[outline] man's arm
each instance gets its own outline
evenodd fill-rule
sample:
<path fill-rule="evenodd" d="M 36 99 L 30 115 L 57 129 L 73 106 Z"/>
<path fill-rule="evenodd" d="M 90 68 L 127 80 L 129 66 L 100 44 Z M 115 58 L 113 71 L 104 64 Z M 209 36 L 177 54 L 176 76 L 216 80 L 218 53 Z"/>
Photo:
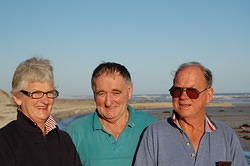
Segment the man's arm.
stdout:
<path fill-rule="evenodd" d="M 233 133 L 231 143 L 231 148 L 232 162 L 232 166 L 248 166 L 246 159 L 246 158 L 243 151 L 239 140 L 236 134 L 235 133 L 234 131 Z"/>

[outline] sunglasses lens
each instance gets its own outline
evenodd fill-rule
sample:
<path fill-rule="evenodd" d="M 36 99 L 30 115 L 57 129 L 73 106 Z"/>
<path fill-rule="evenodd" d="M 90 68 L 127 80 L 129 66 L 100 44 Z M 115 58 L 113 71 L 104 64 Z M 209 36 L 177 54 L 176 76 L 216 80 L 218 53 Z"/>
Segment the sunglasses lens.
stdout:
<path fill-rule="evenodd" d="M 193 88 L 187 88 L 186 91 L 187 96 L 191 99 L 197 99 L 199 96 L 199 91 L 197 89 Z M 178 97 L 180 97 L 182 95 L 183 89 L 184 88 L 178 87 L 173 87 L 169 90 L 171 95 L 171 96 L 175 98 Z"/>
<path fill-rule="evenodd" d="M 191 99 L 197 99 L 199 96 L 199 91 L 197 89 L 191 88 L 187 88 L 186 91 L 187 96 Z"/>
<path fill-rule="evenodd" d="M 182 89 L 179 87 L 173 87 L 169 90 L 172 97 L 180 97 L 182 92 Z"/>

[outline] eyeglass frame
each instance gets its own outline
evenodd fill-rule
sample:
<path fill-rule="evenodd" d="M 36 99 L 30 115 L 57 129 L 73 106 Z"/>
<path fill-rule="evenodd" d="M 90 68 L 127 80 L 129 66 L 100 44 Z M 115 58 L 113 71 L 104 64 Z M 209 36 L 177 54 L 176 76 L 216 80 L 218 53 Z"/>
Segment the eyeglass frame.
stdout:
<path fill-rule="evenodd" d="M 190 99 L 195 99 L 199 98 L 199 95 L 205 91 L 209 89 L 210 88 L 206 88 L 200 91 L 198 89 L 189 87 L 182 87 L 172 86 L 169 90 L 170 94 L 173 98 L 177 98 L 181 97 L 181 96 L 183 93 L 185 91 L 187 95 Z M 179 96 L 173 97 L 175 96 L 171 94 L 171 90 L 174 88 L 180 88 L 181 90 L 181 92 Z M 197 94 L 197 97 L 195 98 L 189 96 L 187 92 L 187 89 L 195 90 Z"/>
<path fill-rule="evenodd" d="M 39 99 L 42 98 L 46 93 L 47 98 L 52 99 L 54 99 L 58 97 L 59 96 L 59 92 L 57 90 L 53 90 L 45 92 L 41 91 L 35 91 L 31 92 L 24 90 L 20 90 L 20 92 L 27 96 L 32 98 L 33 99 Z M 36 97 L 34 98 L 33 95 L 35 93 L 42 93 L 41 97 L 37 97 L 37 98 Z M 50 97 L 49 98 L 48 93 L 53 93 L 51 92 L 55 92 L 56 96 L 54 97 Z"/>

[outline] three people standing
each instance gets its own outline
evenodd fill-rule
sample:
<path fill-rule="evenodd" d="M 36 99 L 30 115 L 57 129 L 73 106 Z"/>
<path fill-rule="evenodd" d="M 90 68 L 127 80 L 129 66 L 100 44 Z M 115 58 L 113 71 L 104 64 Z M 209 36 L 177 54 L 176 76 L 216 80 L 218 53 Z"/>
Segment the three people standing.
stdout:
<path fill-rule="evenodd" d="M 128 104 L 132 96 L 133 88 L 130 74 L 124 65 L 109 62 L 103 63 L 96 67 L 92 75 L 91 82 L 96 107 L 96 111 L 74 121 L 68 126 L 67 131 L 70 135 L 58 128 L 55 121 L 51 115 L 54 100 L 59 94 L 54 85 L 53 69 L 48 60 L 39 58 L 31 58 L 20 64 L 15 71 L 12 82 L 12 94 L 17 107 L 17 120 L 11 122 L 0 130 L 0 164 L 6 166 L 51 166 L 78 166 L 82 165 L 87 166 L 114 165 L 125 166 L 133 165 L 138 166 L 180 166 L 184 165 L 191 166 L 231 166 L 247 166 L 246 160 L 238 138 L 235 133 L 230 127 L 209 118 L 206 111 L 206 105 L 212 100 L 214 92 L 212 85 L 212 72 L 198 62 L 183 63 L 177 70 L 173 80 L 173 85 L 169 90 L 172 97 L 173 111 L 172 116 L 160 121 L 152 115 L 136 110 Z"/>

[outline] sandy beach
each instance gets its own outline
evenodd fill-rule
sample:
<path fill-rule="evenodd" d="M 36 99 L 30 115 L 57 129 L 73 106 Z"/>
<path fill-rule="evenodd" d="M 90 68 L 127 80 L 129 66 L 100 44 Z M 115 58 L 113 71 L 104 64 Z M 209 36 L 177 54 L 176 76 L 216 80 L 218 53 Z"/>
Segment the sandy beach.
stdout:
<path fill-rule="evenodd" d="M 233 128 L 236 132 L 240 139 L 242 146 L 245 151 L 250 151 L 250 103 L 245 104 L 241 103 L 236 104 L 234 103 L 210 103 L 207 107 L 207 112 L 210 117 L 219 121 L 223 122 Z M 54 105 L 52 114 L 55 118 L 58 121 L 62 120 L 68 117 L 87 113 L 95 111 L 95 106 L 94 101 L 90 100 L 75 100 L 57 99 Z M 172 110 L 170 102 L 130 102 L 131 105 L 137 109 L 141 110 L 145 110 L 161 119 L 165 118 L 170 115 Z M 0 128 L 16 118 L 16 108 L 14 104 L 8 103 L 0 103 Z"/>

